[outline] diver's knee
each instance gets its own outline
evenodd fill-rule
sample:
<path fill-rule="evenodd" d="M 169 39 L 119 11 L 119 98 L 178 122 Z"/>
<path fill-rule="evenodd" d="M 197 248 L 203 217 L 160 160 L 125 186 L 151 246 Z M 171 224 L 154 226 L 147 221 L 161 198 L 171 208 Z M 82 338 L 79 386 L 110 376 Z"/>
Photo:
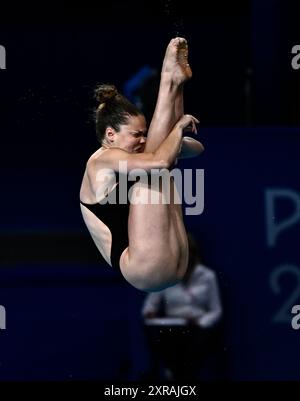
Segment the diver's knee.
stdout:
<path fill-rule="evenodd" d="M 148 262 L 144 260 L 140 260 L 135 262 L 133 261 L 129 264 L 121 266 L 121 272 L 126 280 L 133 286 L 138 289 L 146 292 L 159 291 L 166 288 L 176 284 L 183 277 L 180 273 L 177 268 L 176 263 L 161 261 L 160 263 L 157 261 Z"/>

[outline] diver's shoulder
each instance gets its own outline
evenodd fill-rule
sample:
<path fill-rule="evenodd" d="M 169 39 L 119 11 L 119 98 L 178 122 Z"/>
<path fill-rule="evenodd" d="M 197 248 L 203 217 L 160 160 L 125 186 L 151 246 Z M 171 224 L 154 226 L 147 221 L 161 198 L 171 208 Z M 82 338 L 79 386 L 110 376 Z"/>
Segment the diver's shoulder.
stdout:
<path fill-rule="evenodd" d="M 86 164 L 87 171 L 88 170 L 92 169 L 96 166 L 102 161 L 103 157 L 103 154 L 105 157 L 105 155 L 109 149 L 100 148 L 91 155 L 88 160 Z"/>

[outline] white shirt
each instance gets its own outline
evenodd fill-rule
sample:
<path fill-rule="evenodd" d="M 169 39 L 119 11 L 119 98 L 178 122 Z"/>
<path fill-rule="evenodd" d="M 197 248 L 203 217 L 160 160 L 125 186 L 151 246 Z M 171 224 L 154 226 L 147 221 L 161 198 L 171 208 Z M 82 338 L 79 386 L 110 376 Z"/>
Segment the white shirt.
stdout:
<path fill-rule="evenodd" d="M 143 305 L 142 314 L 144 317 L 148 312 L 157 313 L 162 301 L 164 302 L 166 317 L 183 318 L 194 318 L 199 326 L 206 328 L 212 327 L 221 317 L 222 313 L 222 309 L 216 275 L 212 270 L 202 264 L 198 264 L 194 269 L 188 281 L 184 286 L 181 282 L 173 286 L 158 292 L 154 292 L 147 295 Z M 164 324 L 162 318 L 160 324 Z"/>

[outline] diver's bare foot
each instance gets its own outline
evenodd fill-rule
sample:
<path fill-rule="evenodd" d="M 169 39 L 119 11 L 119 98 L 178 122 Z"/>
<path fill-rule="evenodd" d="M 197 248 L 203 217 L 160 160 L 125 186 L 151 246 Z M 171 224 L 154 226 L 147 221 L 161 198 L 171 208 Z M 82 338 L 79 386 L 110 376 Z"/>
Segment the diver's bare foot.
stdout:
<path fill-rule="evenodd" d="M 188 62 L 188 47 L 186 39 L 178 37 L 171 40 L 167 48 L 164 60 L 162 69 L 162 73 L 166 73 L 171 76 L 172 81 L 179 85 L 192 77 L 192 72 Z"/>

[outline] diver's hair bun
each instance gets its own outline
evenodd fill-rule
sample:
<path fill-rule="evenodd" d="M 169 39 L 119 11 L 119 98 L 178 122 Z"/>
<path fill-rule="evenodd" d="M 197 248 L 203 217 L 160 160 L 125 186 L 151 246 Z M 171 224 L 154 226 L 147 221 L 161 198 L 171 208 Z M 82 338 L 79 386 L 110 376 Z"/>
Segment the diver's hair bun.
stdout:
<path fill-rule="evenodd" d="M 98 86 L 97 86 L 94 93 L 94 96 L 99 103 L 104 103 L 115 98 L 118 94 L 118 92 L 115 86 L 114 85 L 106 84 L 102 84 Z"/>

